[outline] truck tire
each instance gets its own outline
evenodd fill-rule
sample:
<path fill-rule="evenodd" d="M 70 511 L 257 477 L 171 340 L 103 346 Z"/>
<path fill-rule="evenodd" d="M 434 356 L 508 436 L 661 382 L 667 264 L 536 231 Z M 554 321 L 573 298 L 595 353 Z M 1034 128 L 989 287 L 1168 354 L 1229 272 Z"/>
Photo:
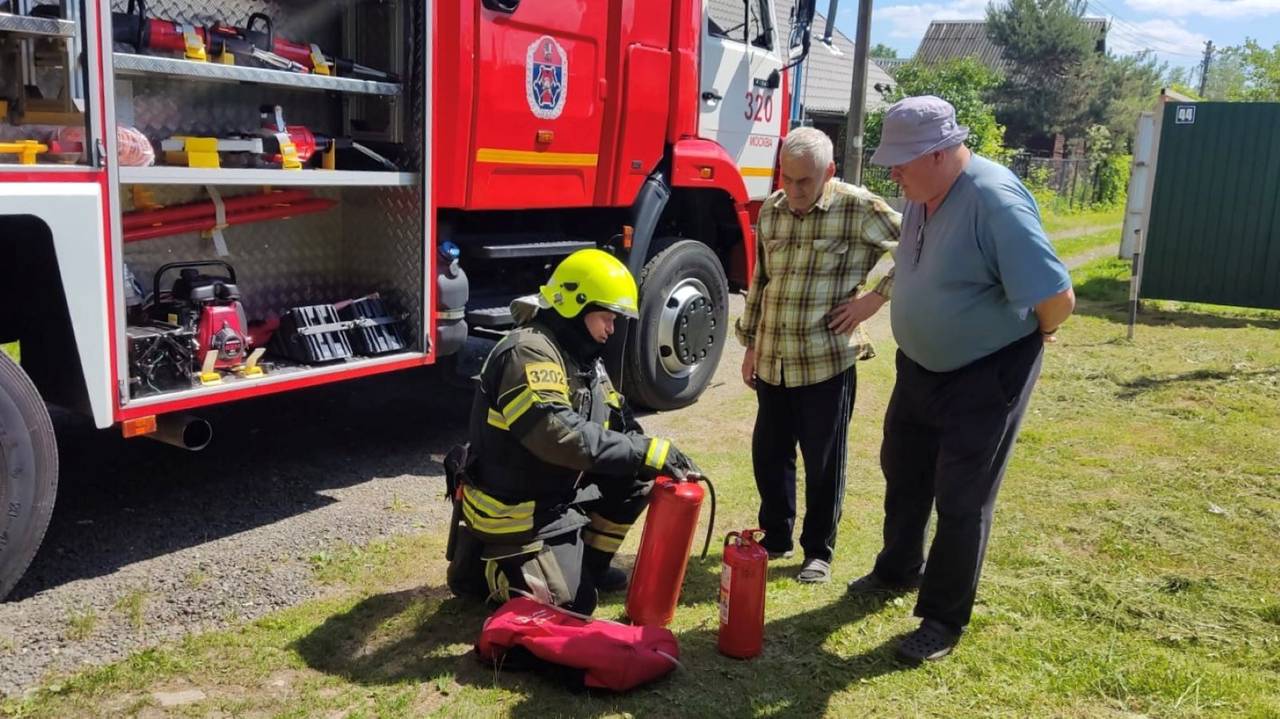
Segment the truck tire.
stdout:
<path fill-rule="evenodd" d="M 694 403 L 711 380 L 723 351 L 728 325 L 728 283 L 720 260 L 708 246 L 699 241 L 668 238 L 654 241 L 657 247 L 667 246 L 646 264 L 639 279 L 639 320 L 628 342 L 622 392 L 635 404 L 655 410 L 677 409 Z"/>
<path fill-rule="evenodd" d="M 24 573 L 40 545 L 48 525 L 55 501 L 58 467 L 55 435 L 49 413 L 37 390 L 25 373 L 8 355 L 0 351 L 0 600 L 5 597 Z"/>

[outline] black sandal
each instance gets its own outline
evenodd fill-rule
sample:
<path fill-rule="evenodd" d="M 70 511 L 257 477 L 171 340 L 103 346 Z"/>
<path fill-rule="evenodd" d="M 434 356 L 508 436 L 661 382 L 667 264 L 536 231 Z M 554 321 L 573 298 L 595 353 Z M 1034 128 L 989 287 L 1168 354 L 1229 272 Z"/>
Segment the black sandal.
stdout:
<path fill-rule="evenodd" d="M 927 661 L 935 661 L 948 655 L 958 643 L 960 636 L 929 620 L 925 620 L 920 627 L 903 638 L 899 643 L 896 650 L 897 657 L 905 662 L 917 665 Z"/>

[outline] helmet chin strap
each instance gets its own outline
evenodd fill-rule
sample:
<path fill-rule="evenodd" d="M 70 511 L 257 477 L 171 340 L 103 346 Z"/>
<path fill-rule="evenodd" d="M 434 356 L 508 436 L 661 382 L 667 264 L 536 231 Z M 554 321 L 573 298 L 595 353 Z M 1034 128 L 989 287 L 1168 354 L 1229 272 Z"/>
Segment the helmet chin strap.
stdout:
<path fill-rule="evenodd" d="M 540 312 L 538 317 L 551 331 L 561 346 L 570 353 L 575 361 L 583 364 L 593 362 L 602 355 L 606 345 L 592 337 L 586 326 L 585 317 L 592 306 L 588 305 L 581 310 L 577 316 L 570 318 L 564 317 L 553 309 Z"/>

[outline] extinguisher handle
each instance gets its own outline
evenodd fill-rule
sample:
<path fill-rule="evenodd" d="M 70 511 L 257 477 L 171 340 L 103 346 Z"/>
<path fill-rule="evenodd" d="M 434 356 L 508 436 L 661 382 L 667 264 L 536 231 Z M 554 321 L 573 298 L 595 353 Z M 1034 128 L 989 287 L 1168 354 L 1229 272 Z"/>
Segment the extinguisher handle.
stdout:
<path fill-rule="evenodd" d="M 749 529 L 740 531 L 732 531 L 727 534 L 724 541 L 724 546 L 727 547 L 733 538 L 750 541 L 758 544 L 760 540 L 765 535 L 765 531 L 761 529 Z"/>

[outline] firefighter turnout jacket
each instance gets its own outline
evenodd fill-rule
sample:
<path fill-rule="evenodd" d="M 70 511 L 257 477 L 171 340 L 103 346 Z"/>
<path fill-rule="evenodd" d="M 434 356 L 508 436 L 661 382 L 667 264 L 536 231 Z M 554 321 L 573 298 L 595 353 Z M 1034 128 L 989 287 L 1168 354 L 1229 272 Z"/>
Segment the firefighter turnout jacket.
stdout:
<path fill-rule="evenodd" d="M 636 483 L 637 475 L 655 474 L 666 464 L 671 442 L 643 435 L 598 359 L 580 365 L 558 344 L 551 329 L 536 319 L 508 333 L 492 350 L 481 371 L 470 418 L 471 461 L 462 491 L 463 515 L 470 530 L 486 544 L 486 560 L 535 551 L 541 540 L 589 525 L 584 538 L 588 545 L 609 553 L 616 552 L 630 525 L 574 510 L 574 505 L 601 498 L 600 485 L 616 483 L 623 492 Z"/>

